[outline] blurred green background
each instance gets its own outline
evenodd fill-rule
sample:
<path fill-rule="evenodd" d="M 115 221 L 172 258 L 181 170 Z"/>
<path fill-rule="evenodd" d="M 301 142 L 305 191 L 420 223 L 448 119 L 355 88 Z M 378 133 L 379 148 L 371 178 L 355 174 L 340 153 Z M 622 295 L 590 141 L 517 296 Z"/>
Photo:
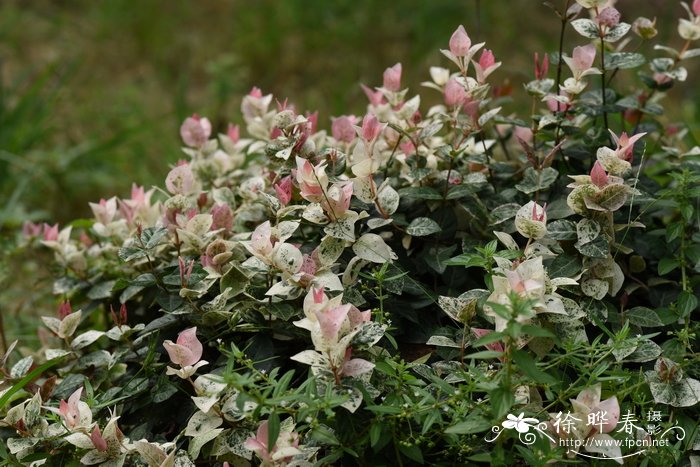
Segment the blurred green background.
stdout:
<path fill-rule="evenodd" d="M 162 183 L 168 164 L 180 158 L 178 130 L 181 119 L 194 112 L 206 115 L 222 130 L 229 120 L 237 121 L 241 96 L 254 85 L 296 104 L 298 109 L 319 110 L 321 125 L 328 125 L 331 115 L 364 112 L 366 102 L 358 84 L 380 85 L 382 70 L 400 60 L 404 66 L 404 82 L 417 92 L 419 83 L 428 78 L 428 66 L 447 63 L 437 50 L 445 47 L 452 32 L 461 22 L 475 40 L 484 40 L 504 64 L 493 78 L 495 85 L 507 78 L 516 86 L 532 77 L 531 52 L 555 50 L 559 24 L 552 11 L 539 0 L 333 0 L 218 0 L 202 1 L 180 0 L 3 0 L 0 4 L 0 193 L 4 199 L 0 225 L 17 227 L 26 217 L 63 222 L 90 214 L 86 202 L 115 194 L 127 194 L 132 181 L 149 185 Z M 684 13 L 677 2 L 668 0 L 621 0 L 618 5 L 628 23 L 639 15 L 659 18 L 659 41 L 679 45 L 675 19 Z M 679 102 L 693 101 L 685 93 L 696 92 L 694 85 L 672 93 Z M 528 96 L 517 95 L 511 111 L 523 108 Z M 568 49 L 584 41 L 570 31 Z M 695 110 L 679 108 L 674 118 L 685 118 Z"/>
<path fill-rule="evenodd" d="M 240 98 L 254 86 L 295 103 L 298 110 L 319 110 L 321 126 L 329 127 L 331 115 L 364 113 L 367 103 L 358 83 L 379 86 L 383 69 L 399 61 L 404 64 L 403 84 L 418 92 L 420 82 L 429 78 L 428 66 L 448 64 L 437 50 L 446 48 L 451 32 L 462 23 L 474 41 L 484 40 L 504 66 L 492 76 L 493 85 L 509 81 L 516 90 L 513 103 L 503 111 L 528 113 L 529 98 L 518 91 L 522 82 L 532 79 L 532 52 L 555 51 L 560 21 L 541 0 L 254 0 L 32 0 L 1 0 L 0 5 L 0 229 L 7 241 L 25 219 L 65 223 L 90 214 L 87 202 L 114 195 L 128 195 L 132 181 L 148 186 L 162 184 L 168 165 L 181 157 L 178 129 L 182 119 L 195 112 L 208 116 L 220 131 L 230 121 L 239 122 Z M 618 7 L 628 23 L 638 16 L 657 17 L 660 35 L 652 42 L 681 47 L 676 31 L 677 18 L 685 14 L 676 0 L 619 0 Z M 46 268 L 38 255 L 21 265 L 34 282 L 17 287 L 16 252 L 14 262 L 5 263 L 4 274 L 14 286 L 2 290 L 0 313 L 21 317 L 21 310 L 31 308 L 38 290 L 51 290 L 39 280 Z M 667 118 L 697 127 L 696 110 L 697 86 L 687 83 L 672 90 L 673 113 Z M 569 29 L 566 52 L 585 41 Z M 550 0 L 559 8 L 566 0 Z"/>

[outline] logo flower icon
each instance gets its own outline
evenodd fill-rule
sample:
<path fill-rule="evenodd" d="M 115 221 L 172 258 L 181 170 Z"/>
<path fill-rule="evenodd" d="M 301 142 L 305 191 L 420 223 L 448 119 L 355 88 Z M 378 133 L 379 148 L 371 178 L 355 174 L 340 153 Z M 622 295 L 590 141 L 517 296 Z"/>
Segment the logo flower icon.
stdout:
<path fill-rule="evenodd" d="M 502 422 L 502 426 L 507 429 L 514 429 L 523 434 L 528 432 L 530 428 L 535 427 L 533 426 L 540 422 L 534 418 L 525 418 L 524 413 L 520 413 L 517 417 L 515 415 L 509 414 L 507 416 L 507 420 Z"/>

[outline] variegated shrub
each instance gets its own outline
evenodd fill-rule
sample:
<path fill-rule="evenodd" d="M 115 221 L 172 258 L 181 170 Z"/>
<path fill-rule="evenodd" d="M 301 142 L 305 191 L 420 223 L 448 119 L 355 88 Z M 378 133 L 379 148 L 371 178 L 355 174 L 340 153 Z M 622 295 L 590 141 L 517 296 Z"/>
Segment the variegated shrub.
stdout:
<path fill-rule="evenodd" d="M 603 454 L 619 460 L 629 452 L 619 446 L 569 449 L 545 438 L 513 449 L 535 420 L 554 430 L 553 414 L 567 411 L 585 421 L 605 409 L 612 417 L 592 427 L 579 422 L 568 440 L 619 439 L 620 410 L 657 411 L 693 435 L 639 455 L 655 463 L 696 462 L 700 389 L 696 315 L 700 282 L 700 151 L 686 129 L 663 120 L 663 94 L 687 78 L 686 61 L 700 55 L 700 0 L 695 0 L 679 23 L 679 48 L 650 45 L 656 22 L 643 18 L 625 24 L 611 1 L 577 0 L 556 11 L 562 25 L 580 33 L 576 43 L 549 54 L 536 54 L 534 79 L 523 86 L 533 111 L 522 118 L 509 114 L 509 87 L 489 84 L 504 72 L 485 43 L 474 44 L 461 25 L 446 42 L 445 67 L 432 67 L 422 95 L 401 86 L 402 64 L 386 68 L 381 87 L 363 86 L 369 102 L 363 114 L 321 118 L 254 88 L 241 102 L 243 128 L 231 125 L 220 134 L 207 118 L 194 115 L 181 124 L 184 158 L 170 169 L 162 187 L 133 186 L 130 197 L 113 197 L 90 205 L 95 217 L 64 226 L 25 225 L 27 246 L 52 249 L 60 274 L 54 285 L 59 316 L 44 316 L 40 350 L 13 344 L 2 359 L 0 454 L 8 465 L 242 465 L 469 464 L 540 464 L 578 455 Z M 483 441 L 493 427 L 511 430 L 492 445 Z M 651 436 L 648 426 L 635 436 Z"/>

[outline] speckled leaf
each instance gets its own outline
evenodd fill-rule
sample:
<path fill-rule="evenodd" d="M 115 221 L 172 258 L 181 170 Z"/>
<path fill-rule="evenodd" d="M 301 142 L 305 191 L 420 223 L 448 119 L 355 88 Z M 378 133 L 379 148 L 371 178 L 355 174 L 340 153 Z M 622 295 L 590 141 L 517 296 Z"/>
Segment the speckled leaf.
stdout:
<path fill-rule="evenodd" d="M 576 224 L 576 230 L 578 241 L 582 245 L 593 241 L 599 236 L 601 229 L 600 225 L 597 222 L 590 219 L 583 219 Z"/>
<path fill-rule="evenodd" d="M 360 328 L 351 340 L 353 346 L 359 349 L 372 347 L 374 345 L 383 337 L 386 331 L 387 327 L 375 322 L 370 321 L 362 324 Z"/>
<path fill-rule="evenodd" d="M 664 325 L 655 311 L 649 308 L 639 306 L 630 309 L 625 312 L 625 315 L 631 324 L 643 327 L 659 327 Z"/>
<path fill-rule="evenodd" d="M 608 242 L 604 236 L 600 234 L 594 241 L 583 244 L 579 242 L 575 243 L 575 247 L 582 255 L 587 256 L 591 258 L 607 258 L 609 253 L 609 247 Z"/>
<path fill-rule="evenodd" d="M 419 237 L 429 235 L 442 231 L 438 223 L 432 219 L 425 217 L 420 217 L 413 220 L 409 225 L 405 231 L 410 235 Z"/>
<path fill-rule="evenodd" d="M 396 212 L 398 208 L 400 200 L 400 196 L 396 190 L 389 185 L 385 185 L 381 190 L 378 195 L 377 201 L 386 215 L 391 215 Z"/>
<path fill-rule="evenodd" d="M 93 343 L 98 339 L 105 334 L 104 332 L 95 330 L 91 330 L 86 332 L 75 337 L 71 343 L 71 347 L 76 350 L 84 348 Z"/>
<path fill-rule="evenodd" d="M 547 237 L 556 240 L 573 240 L 577 238 L 577 233 L 576 226 L 573 222 L 566 220 L 557 220 L 547 224 Z"/>
<path fill-rule="evenodd" d="M 58 336 L 63 338 L 72 336 L 75 332 L 80 321 L 82 316 L 82 311 L 78 310 L 66 316 L 61 322 L 59 326 L 58 332 Z"/>
<path fill-rule="evenodd" d="M 221 417 L 212 412 L 206 413 L 197 410 L 192 416 L 188 422 L 185 431 L 186 436 L 196 437 L 204 434 L 220 426 L 223 422 Z"/>
<path fill-rule="evenodd" d="M 586 18 L 581 18 L 574 20 L 570 23 L 576 32 L 585 37 L 591 39 L 599 39 L 599 29 L 597 24 L 593 20 Z"/>
<path fill-rule="evenodd" d="M 30 368 L 33 363 L 33 358 L 30 354 L 30 356 L 25 357 L 18 361 L 12 368 L 10 372 L 10 378 L 15 379 L 21 378 L 28 372 Z"/>
<path fill-rule="evenodd" d="M 319 261 L 322 265 L 327 266 L 336 262 L 343 252 L 345 247 L 345 243 L 344 240 L 335 238 L 331 236 L 326 236 L 319 245 L 317 252 Z"/>
<path fill-rule="evenodd" d="M 598 300 L 602 300 L 608 292 L 609 288 L 608 282 L 595 279 L 587 279 L 581 283 L 581 289 L 584 294 L 590 297 L 592 297 Z"/>
<path fill-rule="evenodd" d="M 234 297 L 244 292 L 249 282 L 249 279 L 247 275 L 235 265 L 220 279 L 220 293 L 224 293 L 227 289 L 231 289 L 228 293 L 228 298 Z"/>
<path fill-rule="evenodd" d="M 655 359 L 660 356 L 662 351 L 660 346 L 654 342 L 647 339 L 645 339 L 640 342 L 635 351 L 626 357 L 625 360 L 631 362 L 637 362 L 641 363 L 650 361 Z"/>
<path fill-rule="evenodd" d="M 357 256 L 364 260 L 380 264 L 390 262 L 398 257 L 396 255 L 379 235 L 368 233 L 361 236 L 353 246 L 353 250 Z"/>
<path fill-rule="evenodd" d="M 329 224 L 324 228 L 324 232 L 331 237 L 342 240 L 355 241 L 355 223 L 357 220 L 357 215 L 353 216 L 341 217 L 336 221 Z"/>
<path fill-rule="evenodd" d="M 531 167 L 528 167 L 525 171 L 522 181 L 514 186 L 515 188 L 524 193 L 528 194 L 533 193 L 539 190 L 540 191 L 545 190 L 555 182 L 558 176 L 558 171 L 551 167 L 546 168 L 541 171 L 538 178 L 538 172 Z"/>
<path fill-rule="evenodd" d="M 198 457 L 202 447 L 209 442 L 217 437 L 224 429 L 222 428 L 218 428 L 202 434 L 195 437 L 190 441 L 188 449 L 188 453 L 191 457 L 195 459 Z"/>
<path fill-rule="evenodd" d="M 690 407 L 700 402 L 700 381 L 690 378 L 686 378 L 679 381 L 663 381 L 659 376 L 658 371 L 646 371 L 645 377 L 649 385 L 650 390 L 656 403 L 670 405 L 674 407 Z"/>
<path fill-rule="evenodd" d="M 608 29 L 603 39 L 606 42 L 616 42 L 620 39 L 627 34 L 631 27 L 628 23 L 621 22 L 616 25 Z"/>

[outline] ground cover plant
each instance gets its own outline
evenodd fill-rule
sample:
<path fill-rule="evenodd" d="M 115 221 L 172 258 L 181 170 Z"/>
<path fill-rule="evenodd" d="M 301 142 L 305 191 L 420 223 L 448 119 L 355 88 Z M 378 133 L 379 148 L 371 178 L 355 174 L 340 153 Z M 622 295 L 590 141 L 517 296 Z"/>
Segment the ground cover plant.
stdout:
<path fill-rule="evenodd" d="M 554 12 L 563 27 L 579 32 L 578 42 L 534 54 L 533 79 L 520 91 L 488 85 L 501 64 L 484 43 L 474 43 L 463 26 L 446 35 L 442 66 L 431 67 L 421 92 L 402 88 L 402 63 L 386 68 L 379 85 L 362 85 L 369 103 L 365 115 L 336 115 L 325 130 L 322 117 L 254 88 L 242 101 L 243 128 L 233 125 L 218 132 L 206 117 L 192 114 L 181 125 L 184 158 L 168 170 L 163 186 L 147 189 L 134 183 L 130 197 L 102 199 L 90 204 L 94 216 L 64 225 L 24 224 L 25 248 L 49 249 L 54 255 L 56 307 L 43 317 L 39 349 L 12 343 L 1 358 L 0 459 L 7 465 L 291 465 L 542 464 L 566 460 L 592 463 L 675 464 L 700 462 L 697 405 L 700 400 L 697 314 L 700 264 L 700 151 L 683 127 L 662 122 L 664 92 L 689 80 L 685 63 L 700 55 L 700 0 L 682 4 L 675 43 L 657 44 L 651 57 L 636 51 L 657 35 L 654 20 L 628 17 L 603 0 L 580 0 Z M 506 115 L 502 110 L 512 92 L 527 92 L 533 103 L 529 116 Z M 420 95 L 439 95 L 444 103 L 425 109 Z M 616 86 L 624 75 L 637 86 Z"/>

